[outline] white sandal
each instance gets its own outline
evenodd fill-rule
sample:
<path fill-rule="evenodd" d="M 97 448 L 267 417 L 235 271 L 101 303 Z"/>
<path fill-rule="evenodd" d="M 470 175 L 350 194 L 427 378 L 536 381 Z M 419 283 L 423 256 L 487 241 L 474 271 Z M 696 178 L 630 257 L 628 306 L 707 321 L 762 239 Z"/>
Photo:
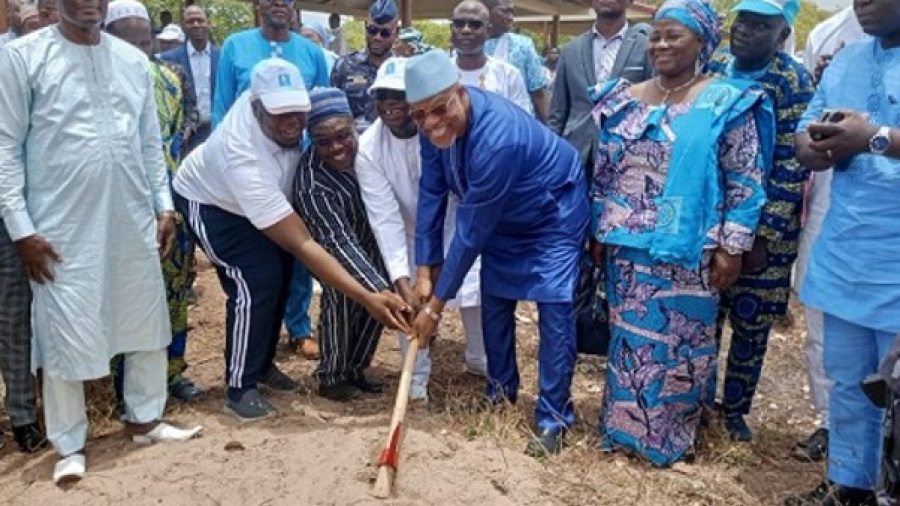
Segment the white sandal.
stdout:
<path fill-rule="evenodd" d="M 132 436 L 132 440 L 136 443 L 143 444 L 149 444 L 161 442 L 179 442 L 188 440 L 198 436 L 203 430 L 203 426 L 196 426 L 190 429 L 182 429 L 163 422 L 160 422 L 150 431 L 145 434 L 136 434 Z"/>
<path fill-rule="evenodd" d="M 75 453 L 61 459 L 55 464 L 53 475 L 53 482 L 57 485 L 62 485 L 76 482 L 82 479 L 86 472 L 86 464 L 85 455 L 81 453 Z"/>

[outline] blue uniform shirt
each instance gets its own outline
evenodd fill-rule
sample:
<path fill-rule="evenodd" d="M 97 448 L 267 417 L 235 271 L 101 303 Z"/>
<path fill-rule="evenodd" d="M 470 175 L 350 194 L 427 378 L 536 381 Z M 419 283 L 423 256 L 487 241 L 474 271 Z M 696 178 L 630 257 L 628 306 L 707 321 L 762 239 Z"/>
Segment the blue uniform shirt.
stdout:
<path fill-rule="evenodd" d="M 369 61 L 366 51 L 360 51 L 340 57 L 335 64 L 331 76 L 331 85 L 344 91 L 359 131 L 365 131 L 378 117 L 374 97 L 369 94 L 369 89 L 374 82 L 377 74 L 378 68 Z"/>

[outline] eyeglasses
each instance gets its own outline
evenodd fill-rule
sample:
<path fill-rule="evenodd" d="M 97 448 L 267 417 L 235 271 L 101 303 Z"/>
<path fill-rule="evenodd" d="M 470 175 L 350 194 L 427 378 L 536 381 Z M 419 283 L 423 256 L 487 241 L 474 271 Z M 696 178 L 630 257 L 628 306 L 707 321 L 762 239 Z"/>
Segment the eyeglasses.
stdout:
<path fill-rule="evenodd" d="M 429 109 L 417 109 L 410 112 L 417 123 L 423 123 L 429 116 L 434 115 L 442 118 L 448 114 L 450 105 L 456 98 L 456 93 L 448 99 L 448 100 Z"/>
<path fill-rule="evenodd" d="M 312 140 L 318 148 L 325 149 L 331 148 L 335 142 L 347 146 L 354 137 L 354 131 L 351 129 L 344 129 L 331 136 L 314 136 Z"/>
<path fill-rule="evenodd" d="M 394 32 L 394 28 L 380 28 L 376 26 L 372 25 L 366 25 L 366 33 L 370 36 L 375 37 L 373 36 L 379 35 L 383 38 L 388 38 L 392 36 Z"/>
<path fill-rule="evenodd" d="M 481 29 L 486 25 L 482 20 L 474 19 L 452 19 L 452 25 L 453 29 L 458 30 L 462 30 L 467 27 L 471 30 L 476 31 Z"/>
<path fill-rule="evenodd" d="M 405 109 L 401 107 L 379 107 L 378 109 L 379 113 L 385 116 L 398 116 L 404 114 Z"/>

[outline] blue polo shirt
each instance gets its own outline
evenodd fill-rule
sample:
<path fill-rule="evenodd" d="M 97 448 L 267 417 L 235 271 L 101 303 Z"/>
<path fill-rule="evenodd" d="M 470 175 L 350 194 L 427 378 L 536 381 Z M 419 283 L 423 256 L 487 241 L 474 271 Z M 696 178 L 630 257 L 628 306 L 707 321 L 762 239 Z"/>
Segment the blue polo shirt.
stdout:
<path fill-rule="evenodd" d="M 228 37 L 222 47 L 217 71 L 215 95 L 213 99 L 212 122 L 213 127 L 217 126 L 240 94 L 250 88 L 250 78 L 253 67 L 262 60 L 272 57 L 281 57 L 297 66 L 308 90 L 321 86 L 328 86 L 329 77 L 323 51 L 312 42 L 292 32 L 288 42 L 272 42 L 265 39 L 260 28 L 255 28 L 236 33 Z"/>

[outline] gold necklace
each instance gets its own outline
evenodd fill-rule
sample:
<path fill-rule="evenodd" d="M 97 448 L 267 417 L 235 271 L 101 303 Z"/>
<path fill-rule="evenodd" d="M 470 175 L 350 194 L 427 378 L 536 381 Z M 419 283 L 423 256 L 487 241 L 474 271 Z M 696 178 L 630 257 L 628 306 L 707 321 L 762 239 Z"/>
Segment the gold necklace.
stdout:
<path fill-rule="evenodd" d="M 661 83 L 661 79 L 658 75 L 654 80 L 654 82 L 658 90 L 663 94 L 662 103 L 668 103 L 669 96 L 673 93 L 676 93 L 688 87 L 693 84 L 696 80 L 698 76 L 696 74 L 690 79 L 682 84 L 670 89 L 665 87 Z"/>

